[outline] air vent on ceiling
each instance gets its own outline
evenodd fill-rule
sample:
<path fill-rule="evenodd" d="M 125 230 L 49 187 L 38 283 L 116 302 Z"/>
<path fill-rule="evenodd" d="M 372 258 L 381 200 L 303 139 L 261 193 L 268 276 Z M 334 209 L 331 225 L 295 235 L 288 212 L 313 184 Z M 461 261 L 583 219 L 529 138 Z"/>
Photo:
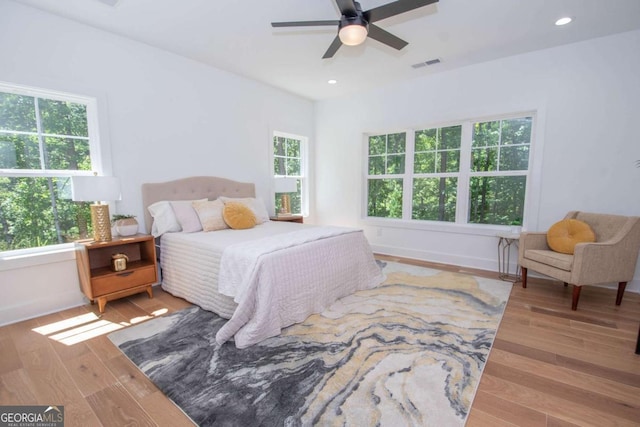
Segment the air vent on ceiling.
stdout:
<path fill-rule="evenodd" d="M 119 0 L 97 0 L 100 2 L 109 6 L 115 7 L 121 1 Z"/>
<path fill-rule="evenodd" d="M 413 64 L 411 67 L 415 69 L 421 68 L 427 66 L 429 66 L 437 64 L 441 62 L 440 59 L 436 58 L 434 59 L 428 60 L 424 62 Z"/>

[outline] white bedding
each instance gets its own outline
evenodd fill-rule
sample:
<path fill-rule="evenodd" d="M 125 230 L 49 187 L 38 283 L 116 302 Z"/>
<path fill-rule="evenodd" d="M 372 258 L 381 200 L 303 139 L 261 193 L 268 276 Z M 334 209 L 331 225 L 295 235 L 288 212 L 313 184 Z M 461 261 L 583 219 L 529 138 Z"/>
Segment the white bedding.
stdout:
<path fill-rule="evenodd" d="M 382 281 L 382 273 L 375 262 L 368 243 L 361 230 L 332 227 L 319 227 L 281 222 L 268 222 L 247 230 L 224 230 L 206 233 L 173 233 L 162 237 L 161 263 L 163 270 L 163 289 L 231 320 L 217 333 L 216 339 L 220 344 L 233 337 L 238 348 L 242 348 L 279 334 L 282 328 L 304 320 L 311 314 L 319 312 L 338 299 L 359 290 L 374 287 Z M 220 294 L 219 287 L 229 295 Z"/>

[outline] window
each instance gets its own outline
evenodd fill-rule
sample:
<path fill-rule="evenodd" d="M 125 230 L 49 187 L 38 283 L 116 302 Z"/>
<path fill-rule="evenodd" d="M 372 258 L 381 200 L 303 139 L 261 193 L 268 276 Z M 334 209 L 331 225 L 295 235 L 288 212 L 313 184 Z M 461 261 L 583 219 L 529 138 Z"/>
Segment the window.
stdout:
<path fill-rule="evenodd" d="M 95 123 L 95 104 L 93 100 L 74 96 L 0 84 L 0 250 L 20 249 L 69 242 L 90 234 L 90 214 L 88 205 L 70 201 L 70 175 L 87 175 L 100 168 L 96 161 L 97 145 L 91 123 Z"/>
<path fill-rule="evenodd" d="M 308 204 L 307 162 L 307 138 L 305 137 L 282 133 L 278 132 L 274 132 L 273 143 L 273 173 L 275 178 L 288 177 L 297 179 L 297 191 L 290 194 L 291 213 L 301 215 L 306 215 L 308 211 Z M 280 194 L 276 192 L 275 203 L 277 213 L 281 207 L 281 201 Z"/>
<path fill-rule="evenodd" d="M 406 134 L 401 132 L 396 134 L 372 136 L 369 140 L 368 167 L 369 171 L 368 202 L 368 215 L 375 217 L 402 218 L 403 183 L 403 176 L 405 172 L 406 142 Z"/>
<path fill-rule="evenodd" d="M 505 225 L 521 225 L 524 217 L 524 205 L 529 167 L 529 157 L 532 135 L 533 115 L 485 121 L 467 121 L 451 126 L 380 135 L 370 135 L 367 139 L 367 172 L 366 211 L 368 217 L 461 223 Z"/>

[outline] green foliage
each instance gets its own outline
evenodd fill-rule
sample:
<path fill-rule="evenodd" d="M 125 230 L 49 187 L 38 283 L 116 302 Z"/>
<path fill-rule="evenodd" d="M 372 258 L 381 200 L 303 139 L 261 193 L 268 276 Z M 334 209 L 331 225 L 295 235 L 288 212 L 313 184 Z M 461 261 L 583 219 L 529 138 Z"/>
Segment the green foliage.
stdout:
<path fill-rule="evenodd" d="M 412 192 L 413 196 L 411 218 L 417 220 L 455 222 L 459 180 L 458 175 L 462 167 L 470 168 L 468 222 L 477 224 L 522 225 L 526 184 L 526 176 L 519 172 L 528 170 L 532 125 L 532 117 L 474 123 L 471 145 L 471 165 L 460 165 L 462 138 L 462 125 L 415 131 L 415 138 L 412 181 Z M 368 203 L 367 212 L 369 217 L 402 218 L 403 192 L 403 178 L 389 177 L 389 175 L 404 175 L 405 141 L 404 134 L 372 135 L 368 140 Z"/>
<path fill-rule="evenodd" d="M 413 186 L 413 202 L 412 219 L 438 221 L 455 222 L 457 193 L 457 178 L 415 178 Z"/>
<path fill-rule="evenodd" d="M 86 106 L 79 104 L 0 92 L 0 163 L 0 169 L 55 170 L 91 170 L 91 163 L 87 127 Z M 8 250 L 42 246 L 66 242 L 87 237 L 89 231 L 90 209 L 88 204 L 71 202 L 69 195 L 69 178 L 63 171 L 60 176 L 25 177 L 0 176 L 0 250 Z M 42 133 L 38 134 L 37 119 L 39 115 Z M 31 132 L 26 134 L 18 132 Z"/>
<path fill-rule="evenodd" d="M 403 179 L 368 179 L 368 217 L 398 218 L 402 218 L 402 197 L 403 193 L 402 184 Z"/>

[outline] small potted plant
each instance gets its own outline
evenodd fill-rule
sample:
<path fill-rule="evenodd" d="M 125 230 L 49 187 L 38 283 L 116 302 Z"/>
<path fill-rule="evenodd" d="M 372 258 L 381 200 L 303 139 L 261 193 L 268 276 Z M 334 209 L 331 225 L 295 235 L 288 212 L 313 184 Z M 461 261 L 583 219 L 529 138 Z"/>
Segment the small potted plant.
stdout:
<path fill-rule="evenodd" d="M 124 214 L 116 214 L 112 216 L 112 224 L 119 235 L 124 236 L 129 236 L 134 235 L 138 233 L 138 223 L 134 215 Z"/>

